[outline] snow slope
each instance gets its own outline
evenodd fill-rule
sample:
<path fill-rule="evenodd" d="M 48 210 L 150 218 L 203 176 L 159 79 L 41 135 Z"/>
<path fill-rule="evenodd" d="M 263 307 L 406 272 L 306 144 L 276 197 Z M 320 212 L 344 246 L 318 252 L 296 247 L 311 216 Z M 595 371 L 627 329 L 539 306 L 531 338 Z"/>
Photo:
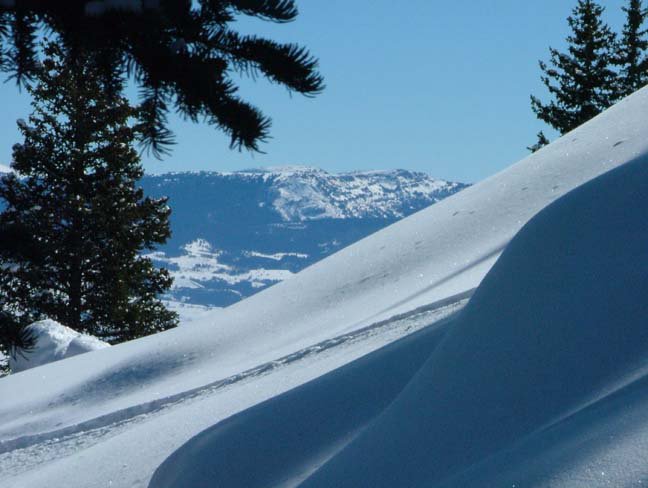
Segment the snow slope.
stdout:
<path fill-rule="evenodd" d="M 353 372 L 367 365 L 360 363 L 339 370 L 219 424 L 192 439 L 161 466 L 151 482 L 151 487 L 270 486 L 280 482 L 310 487 L 554 486 L 558 478 L 561 486 L 629 486 L 648 481 L 648 440 L 632 445 L 638 436 L 629 429 L 648 432 L 648 392 L 644 391 L 648 378 L 648 245 L 648 156 L 644 156 L 571 192 L 541 212 L 521 230 L 476 291 L 466 308 L 454 317 L 446 334 L 408 385 L 391 405 L 381 401 L 399 387 L 399 368 L 410 360 L 411 346 L 405 341 L 368 359 L 374 366 L 356 377 Z M 339 451 L 319 469 L 322 453 Z M 625 427 L 621 420 L 633 416 L 637 424 Z M 381 412 L 373 423 L 362 431 L 376 411 Z M 302 480 L 304 471 L 315 474 Z"/>
<path fill-rule="evenodd" d="M 559 425 L 562 431 L 571 430 L 569 441 L 584 440 L 599 427 L 596 417 L 575 427 L 583 410 L 605 402 L 616 392 L 626 398 L 628 407 L 647 406 L 648 395 L 633 392 L 648 379 L 648 300 L 648 157 L 644 156 L 579 188 L 540 213 L 507 248 L 501 259 L 482 283 L 445 338 L 407 388 L 371 428 L 320 471 L 304 486 L 430 486 L 451 476 L 463 478 L 461 483 L 450 478 L 450 486 L 505 486 L 500 472 L 485 480 L 482 467 L 466 479 L 461 470 L 489 457 L 523 439 L 545 435 L 547 428 Z M 570 486 L 623 485 L 648 480 L 648 451 L 646 443 L 628 451 L 622 460 L 601 462 L 609 452 L 628 438 L 627 432 L 617 432 L 616 438 L 598 439 L 600 452 L 588 455 L 597 458 L 597 471 L 582 465 L 567 477 Z M 563 460 L 549 472 L 573 468 L 564 457 L 583 455 L 581 445 L 564 445 Z M 523 486 L 531 486 L 525 471 L 519 470 L 513 480 Z M 542 448 L 530 453 L 532 461 L 546 453 Z M 648 415 L 637 427 L 648 429 Z M 550 482 L 548 472 L 536 482 Z M 621 414 L 611 409 L 611 417 Z"/>
<path fill-rule="evenodd" d="M 114 486 L 146 486 L 155 468 L 177 448 L 214 423 L 350 361 L 388 341 L 380 324 L 392 324 L 406 320 L 390 340 L 407 334 L 413 311 L 476 288 L 515 233 L 533 216 L 565 193 L 601 174 L 648 153 L 648 90 L 642 90 L 549 146 L 504 171 L 387 228 L 298 273 L 290 279 L 237 304 L 204 317 L 193 325 L 37 368 L 0 380 L 0 463 L 0 485 L 5 477 L 10 486 L 104 486 L 109 478 Z M 321 465 L 343 445 L 347 440 L 316 454 Z M 381 331 L 365 341 L 354 341 L 361 330 Z M 385 406 L 399 388 L 394 387 L 381 398 Z M 485 452 L 485 444 L 478 444 L 476 454 Z M 314 466 L 307 462 L 302 477 Z M 377 412 L 366 412 L 365 421 Z M 344 349 L 331 346 L 342 342 Z M 438 318 L 426 318 L 428 325 Z M 82 448 L 82 455 L 70 455 Z"/>

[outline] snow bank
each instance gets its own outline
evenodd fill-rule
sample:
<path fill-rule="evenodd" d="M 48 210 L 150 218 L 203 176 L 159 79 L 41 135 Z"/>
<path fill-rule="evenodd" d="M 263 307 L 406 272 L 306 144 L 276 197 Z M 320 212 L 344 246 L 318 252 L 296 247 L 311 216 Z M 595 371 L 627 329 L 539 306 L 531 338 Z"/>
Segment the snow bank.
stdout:
<path fill-rule="evenodd" d="M 11 371 L 15 373 L 63 359 L 110 346 L 108 344 L 92 336 L 79 333 L 52 320 L 44 320 L 31 324 L 27 330 L 32 333 L 36 340 L 34 349 L 9 358 Z"/>
<path fill-rule="evenodd" d="M 0 440 L 11 439 L 80 423 L 197 388 L 276 359 L 306 347 L 476 287 L 515 233 L 537 212 L 573 188 L 648 151 L 648 89 L 643 89 L 564 137 L 504 171 L 372 235 L 319 262 L 287 280 L 195 323 L 191 329 L 179 328 L 96 352 L 91 360 L 81 356 L 49 365 L 47 374 L 25 372 L 21 379 L 10 376 L 0 381 L 0 396 L 7 399 L 0 404 L 0 428 Z M 64 408 L 53 410 L 46 405 L 70 391 L 76 392 Z M 135 385 L 131 382 L 133 371 L 143 371 Z M 30 419 L 38 411 L 40 421 L 37 427 Z M 8 393 L 17 388 L 25 392 L 19 397 Z M 93 397 L 83 393 L 89 390 L 101 392 Z"/>
<path fill-rule="evenodd" d="M 303 486 L 430 486 L 484 459 L 522 439 L 581 412 L 585 408 L 647 374 L 648 359 L 648 233 L 648 158 L 644 157 L 575 190 L 539 214 L 513 240 L 441 344 L 400 397 L 373 426 Z M 592 486 L 597 480 L 627 487 L 622 465 L 615 470 L 623 478 L 610 480 L 604 473 L 581 473 L 570 481 L 581 486 Z M 644 475 L 648 475 L 645 459 L 645 446 L 622 461 L 631 467 L 643 458 Z M 504 486 L 477 477 L 460 486 Z M 520 486 L 528 486 L 520 473 Z"/>
<path fill-rule="evenodd" d="M 447 322 L 419 332 L 364 357 L 346 366 L 233 417 L 201 433 L 175 452 L 158 468 L 149 485 L 152 488 L 182 487 L 205 488 L 216 486 L 259 488 L 273 486 L 295 486 L 344 446 L 345 442 L 355 435 L 392 402 L 407 382 L 429 356 L 446 332 Z"/>
<path fill-rule="evenodd" d="M 203 319 L 190 328 L 179 328 L 85 355 L 81 355 L 0 380 L 0 450 L 1 483 L 6 479 L 9 486 L 42 487 L 44 479 L 55 485 L 94 487 L 105 486 L 107 480 L 119 480 L 119 486 L 145 486 L 155 467 L 187 440 L 224 418 L 301 383 L 281 375 L 250 378 L 248 373 L 276 367 L 277 360 L 376 323 L 469 290 L 479 284 L 513 236 L 540 210 L 583 183 L 648 153 L 648 89 L 643 89 L 564 137 L 504 171 L 364 239 L 302 271 L 286 281 Z M 511 427 L 511 438 L 486 435 L 488 425 L 476 432 L 475 446 L 464 453 L 467 463 L 525 436 L 525 430 L 553 420 L 531 415 L 524 426 Z M 483 375 L 492 369 L 482 353 L 475 356 L 482 363 L 473 365 L 473 353 L 466 343 L 464 352 L 458 344 L 452 368 L 466 371 L 466 385 L 494 384 L 472 370 L 481 368 Z M 451 434 L 465 435 L 457 426 L 442 428 L 426 419 L 421 425 L 419 435 L 429 432 L 456 450 L 466 446 L 449 442 Z M 67 436 L 72 444 L 79 437 L 95 444 L 76 456 L 58 450 L 50 441 Z M 394 427 L 386 412 L 371 438 L 377 440 L 362 459 L 372 466 L 372 454 L 380 454 L 379 435 Z M 317 364 L 308 358 L 293 370 L 297 375 L 308 369 L 311 379 L 331 370 L 331 362 Z M 456 458 L 439 456 L 437 478 L 455 471 Z M 440 403 L 430 408 L 431 399 L 422 386 L 420 406 L 446 418 Z M 411 435 L 413 458 L 425 458 L 415 433 L 406 430 L 403 439 Z M 345 458 L 343 451 L 319 474 L 331 473 L 332 479 Z M 404 420 L 404 429 L 419 430 L 415 421 L 423 412 L 409 411 Z M 450 368 L 448 359 L 439 362 L 440 389 L 451 389 L 442 368 Z M 580 409 L 581 389 L 562 405 Z M 521 291 L 512 286 L 511 299 L 502 303 L 514 308 Z M 543 274 L 543 265 L 531 268 L 521 261 L 518 270 Z M 484 409 L 511 413 L 502 405 L 490 405 L 486 396 Z M 498 331 L 494 311 L 483 322 Z M 552 414 L 561 415 L 563 407 L 544 404 Z M 36 462 L 48 453 L 57 456 L 56 462 Z M 600 194 L 614 206 L 614 191 Z M 223 394 L 239 398 L 239 402 L 223 402 Z M 383 471 L 389 476 L 394 465 L 385 461 Z M 355 358 L 349 354 L 336 363 L 336 367 Z M 447 405 L 467 409 L 452 397 Z M 618 374 L 623 376 L 626 359 L 621 359 Z M 218 386 L 245 377 L 229 388 Z M 36 456 L 23 461 L 27 449 Z M 495 347 L 482 336 L 484 347 Z M 615 191 L 622 196 L 627 190 L 624 186 Z M 568 237 L 566 246 L 579 244 Z M 635 188 L 636 183 L 629 181 L 626 188 Z M 496 358 L 505 353 L 494 348 Z M 465 380 L 460 375 L 457 392 Z M 336 448 L 350 442 L 345 437 Z M 629 210 L 635 218 L 640 209 Z M 607 303 L 600 299 L 594 309 Z M 435 444 L 429 453 L 442 449 Z M 597 209 L 609 202 L 597 202 Z M 413 401 L 412 393 L 402 396 Z M 552 356 L 542 348 L 548 361 Z"/>
<path fill-rule="evenodd" d="M 371 395 L 399 388 L 380 384 L 409 377 L 390 374 L 394 363 L 409 361 L 410 348 L 400 347 L 388 359 L 376 357 L 369 372 L 347 379 L 352 367 L 338 371 L 230 419 L 195 437 L 161 465 L 149 486 L 153 488 L 224 486 L 273 486 L 281 482 L 293 486 L 300 474 L 314 472 L 300 487 L 431 487 L 445 481 L 445 486 L 536 486 L 568 471 L 562 478 L 569 486 L 628 486 L 648 475 L 646 443 L 622 451 L 602 470 L 592 470 L 591 456 L 606 460 L 629 428 L 619 423 L 584 454 L 578 441 L 591 437 L 601 417 L 607 422 L 617 413 L 604 402 L 629 405 L 648 405 L 648 395 L 641 392 L 648 380 L 648 218 L 648 158 L 644 157 L 584 185 L 541 212 L 514 239 L 430 357 L 406 388 L 365 432 L 367 417 L 362 414 L 382 403 L 361 392 L 370 375 L 378 378 Z M 488 461 L 496 454 L 521 442 L 531 443 L 514 464 Z M 511 477 L 502 474 L 521 464 L 535 468 L 531 474 L 517 468 Z M 553 456 L 553 463 L 544 463 L 544 473 L 535 465 L 542 456 Z M 546 439 L 549 426 L 561 426 L 549 444 Z M 561 445 L 560 463 L 546 445 Z M 648 415 L 643 415 L 644 429 L 648 426 Z M 617 397 L 623 388 L 625 402 Z M 561 432 L 570 442 L 560 442 Z M 340 409 L 340 394 L 346 402 Z M 479 469 L 468 470 L 481 461 Z"/>

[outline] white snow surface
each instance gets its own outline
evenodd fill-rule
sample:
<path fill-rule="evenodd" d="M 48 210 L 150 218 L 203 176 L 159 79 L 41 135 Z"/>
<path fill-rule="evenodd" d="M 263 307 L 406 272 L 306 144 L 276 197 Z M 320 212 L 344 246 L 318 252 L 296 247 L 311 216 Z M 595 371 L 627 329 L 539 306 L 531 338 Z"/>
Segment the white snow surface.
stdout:
<path fill-rule="evenodd" d="M 204 282 L 218 280 L 230 285 L 248 281 L 253 287 L 259 287 L 285 280 L 293 276 L 291 271 L 283 269 L 274 269 L 258 268 L 239 273 L 233 267 L 219 262 L 222 251 L 216 250 L 205 240 L 200 238 L 183 246 L 185 254 L 175 257 L 168 257 L 164 252 L 156 252 L 146 255 L 158 262 L 173 266 L 171 273 L 174 279 L 173 289 L 191 288 L 202 288 Z M 291 254 L 287 253 L 272 255 L 263 255 L 259 253 L 250 253 L 254 256 L 277 260 Z"/>
<path fill-rule="evenodd" d="M 158 469 L 150 486 L 166 488 L 221 486 L 265 486 L 344 487 L 377 487 L 638 486 L 648 481 L 648 391 L 648 302 L 644 299 L 648 293 L 648 155 L 579 187 L 541 212 L 516 236 L 473 295 L 468 305 L 452 319 L 447 332 L 415 375 L 390 405 L 375 391 L 366 390 L 368 380 L 374 390 L 392 390 L 394 363 L 407 363 L 412 344 L 402 343 L 392 346 L 391 357 L 375 355 L 362 375 L 354 375 L 353 367 L 344 368 L 214 426 L 190 440 Z M 339 391 L 355 397 L 344 407 Z M 388 387 L 375 383 L 377 375 Z"/>
<path fill-rule="evenodd" d="M 519 237 L 501 265 L 492 272 L 464 313 L 446 320 L 446 316 L 465 302 L 466 293 L 478 286 L 514 235 L 536 214 L 563 195 L 602 174 L 648 154 L 648 89 L 644 89 L 516 165 L 338 252 L 277 285 L 232 306 L 201 318 L 192 325 L 22 372 L 0 380 L 0 485 L 28 487 L 49 486 L 148 486 L 155 469 L 159 469 L 151 486 L 200 486 L 204 457 L 226 426 L 234 437 L 222 439 L 257 482 L 237 486 L 292 486 L 302 481 L 313 486 L 384 486 L 400 474 L 426 486 L 469 473 L 469 468 L 515 480 L 517 465 L 544 472 L 524 450 L 556 442 L 563 449 L 585 442 L 579 437 L 569 442 L 546 426 L 572 432 L 573 424 L 558 422 L 590 407 L 603 409 L 609 420 L 587 439 L 614 431 L 620 455 L 633 439 L 613 427 L 631 418 L 645 418 L 647 409 L 614 410 L 610 392 L 641 378 L 642 336 L 637 336 L 636 314 L 645 299 L 632 308 L 621 292 L 635 299 L 645 283 L 645 262 L 626 226 L 635 222 L 643 239 L 646 199 L 637 201 L 626 215 L 618 207 L 648 185 L 638 163 L 613 174 L 612 185 L 598 182 L 546 212 Z M 283 404 L 271 427 L 288 436 L 274 469 L 262 474 L 265 462 L 235 446 L 267 445 L 264 433 L 248 426 L 271 423 L 266 413 Z M 593 198 L 603 217 L 598 234 L 586 207 L 582 209 L 582 194 Z M 579 320 L 568 326 L 577 309 L 603 334 L 598 345 Z M 634 341 L 603 327 L 615 310 Z M 419 328 L 435 324 L 328 375 L 322 375 Z M 304 387 L 314 395 L 299 395 L 300 389 L 247 411 L 252 406 L 315 378 Z M 194 484 L 169 476 L 169 465 L 184 474 L 195 468 Z M 583 278 L 579 274 L 593 257 L 609 259 Z M 608 254 L 615 230 L 622 238 L 616 260 Z M 284 432 L 293 423 L 321 430 Z M 548 332 L 530 323 L 535 310 Z M 622 348 L 615 364 L 608 353 L 617 345 Z M 544 238 L 557 257 L 541 253 Z M 305 440 L 313 443 L 301 456 L 285 456 L 299 452 Z M 628 257 L 634 256 L 636 276 L 628 270 Z M 618 289 L 608 302 L 596 290 L 608 292 Z M 215 453 L 214 466 L 223 466 L 222 453 Z M 554 379 L 556 369 L 565 368 L 562 381 Z M 195 464 L 187 464 L 186 452 L 195 453 Z M 546 316 L 550 308 L 556 314 L 557 326 Z M 220 470 L 216 479 L 223 481 L 231 472 Z M 574 479 L 583 474 L 573 462 Z M 404 453 L 413 457 L 398 467 Z M 462 403 L 462 393 L 476 403 Z M 240 415 L 209 429 L 239 411 Z M 436 415 L 452 423 L 433 421 Z M 360 462 L 348 468 L 355 455 Z M 540 460 L 551 467 L 550 456 Z M 344 377 L 348 384 L 336 391 Z M 348 480 L 339 478 L 349 468 Z M 633 398 L 644 399 L 640 389 Z"/>
<path fill-rule="evenodd" d="M 172 300 L 163 300 L 164 304 L 167 309 L 178 312 L 180 325 L 184 325 L 191 324 L 208 316 L 213 316 L 215 312 L 221 308 L 208 306 L 199 305 Z"/>
<path fill-rule="evenodd" d="M 280 261 L 287 257 L 295 257 L 300 259 L 304 259 L 308 258 L 308 255 L 303 253 L 290 252 L 267 254 L 255 251 L 244 251 L 243 254 L 249 257 L 256 257 L 276 261 Z"/>
<path fill-rule="evenodd" d="M 0 173 L 8 173 L 12 172 L 12 169 L 8 166 L 6 166 L 2 164 L 0 164 Z"/>
<path fill-rule="evenodd" d="M 26 351 L 9 358 L 10 370 L 15 373 L 81 354 L 109 347 L 108 344 L 92 336 L 79 333 L 55 321 L 48 319 L 36 322 L 28 326 L 27 331 L 34 337 L 35 341 L 33 350 Z"/>
<path fill-rule="evenodd" d="M 648 481 L 648 392 L 648 218 L 648 155 L 582 186 L 540 213 L 518 234 L 455 321 L 446 337 L 394 403 L 365 431 L 303 486 L 339 487 L 446 486 L 639 486 Z"/>

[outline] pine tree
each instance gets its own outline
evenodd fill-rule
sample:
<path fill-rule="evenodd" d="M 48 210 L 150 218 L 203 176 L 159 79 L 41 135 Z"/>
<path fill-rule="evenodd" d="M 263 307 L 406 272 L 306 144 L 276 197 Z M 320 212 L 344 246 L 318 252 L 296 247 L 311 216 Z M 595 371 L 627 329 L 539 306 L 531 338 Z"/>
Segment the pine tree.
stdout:
<path fill-rule="evenodd" d="M 551 67 L 540 60 L 540 67 L 544 74 L 541 79 L 554 99 L 544 105 L 536 96 L 531 96 L 531 105 L 538 118 L 544 121 L 560 133 L 564 134 L 586 122 L 614 103 L 616 95 L 616 75 L 612 68 L 615 35 L 602 20 L 604 9 L 592 0 L 579 0 L 568 19 L 572 32 L 566 39 L 569 45 L 567 53 L 562 53 L 550 47 Z"/>
<path fill-rule="evenodd" d="M 34 343 L 33 338 L 29 333 L 28 324 L 17 318 L 10 312 L 0 310 L 0 378 L 10 372 L 9 362 L 10 356 L 16 357 L 16 356 L 32 349 Z"/>
<path fill-rule="evenodd" d="M 242 14 L 269 22 L 284 23 L 294 20 L 298 13 L 294 0 L 197 0 L 193 1 L 127 0 L 116 1 L 90 0 L 45 1 L 37 0 L 0 0 L 0 69 L 8 73 L 20 86 L 29 81 L 37 69 L 39 53 L 38 32 L 55 33 L 59 42 L 71 51 L 82 49 L 94 54 L 104 75 L 117 79 L 127 75 L 142 89 L 144 110 L 139 113 L 144 130 L 140 131 L 141 141 L 158 156 L 168 150 L 174 138 L 166 126 L 166 115 L 171 104 L 181 113 L 194 122 L 204 121 L 217 127 L 229 135 L 232 147 L 256 151 L 269 134 L 270 120 L 255 107 L 239 97 L 233 73 L 256 76 L 260 75 L 291 90 L 308 96 L 318 94 L 323 88 L 323 80 L 317 70 L 317 61 L 301 46 L 291 43 L 283 44 L 253 35 L 242 35 L 231 27 Z"/>
<path fill-rule="evenodd" d="M 18 121 L 25 142 L 14 146 L 12 166 L 15 172 L 4 177 L 0 184 L 0 197 L 7 207 L 0 217 L 0 262 L 12 265 L 0 267 L 0 293 L 14 310 L 14 317 L 51 318 L 75 330 L 91 334 L 109 342 L 115 343 L 174 327 L 178 323 L 176 314 L 165 309 L 157 296 L 169 288 L 172 281 L 167 271 L 158 269 L 140 253 L 166 241 L 170 234 L 169 223 L 170 210 L 165 199 L 146 198 L 137 183 L 143 174 L 138 154 L 132 147 L 136 130 L 131 124 L 136 112 L 115 86 L 109 86 L 93 56 L 73 55 L 52 43 L 45 48 L 46 59 L 35 73 L 35 84 L 29 88 L 34 110 L 28 122 Z M 20 229 L 24 245 L 21 250 L 7 244 L 11 229 Z"/>
<path fill-rule="evenodd" d="M 619 67 L 618 82 L 618 94 L 619 98 L 629 95 L 648 84 L 648 57 L 646 53 L 648 47 L 647 30 L 642 28 L 648 14 L 648 10 L 644 8 L 642 0 L 629 0 L 627 7 L 622 7 L 627 16 L 615 58 L 615 64 Z"/>
<path fill-rule="evenodd" d="M 3 222 L 0 227 L 0 376 L 9 372 L 9 356 L 15 356 L 31 349 L 34 345 L 34 338 L 26 327 L 37 319 L 38 315 L 20 307 L 18 297 L 29 297 L 28 286 L 25 280 L 18 281 L 14 278 L 15 274 L 10 272 L 27 259 L 38 263 L 41 255 L 37 246 L 35 246 L 29 230 L 19 222 Z M 1 293 L 3 289 L 11 290 L 13 299 Z"/>
<path fill-rule="evenodd" d="M 543 131 L 540 131 L 537 135 L 537 142 L 531 146 L 526 147 L 530 152 L 534 153 L 541 149 L 543 147 L 551 143 L 545 135 Z"/>

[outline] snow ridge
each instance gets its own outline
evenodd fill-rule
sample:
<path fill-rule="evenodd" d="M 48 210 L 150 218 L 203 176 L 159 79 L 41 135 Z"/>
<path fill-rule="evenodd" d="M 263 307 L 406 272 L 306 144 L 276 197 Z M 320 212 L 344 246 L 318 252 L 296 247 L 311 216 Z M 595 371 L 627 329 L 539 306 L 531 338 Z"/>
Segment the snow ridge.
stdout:
<path fill-rule="evenodd" d="M 0 467 L 14 466 L 3 470 L 5 475 L 16 475 L 29 469 L 31 464 L 28 459 L 23 463 L 15 462 L 14 451 L 19 451 L 17 456 L 41 460 L 46 459 L 50 460 L 71 454 L 80 448 L 80 442 L 86 448 L 109 436 L 113 436 L 133 423 L 150 419 L 150 416 L 193 400 L 210 395 L 217 391 L 244 381 L 275 372 L 294 363 L 306 360 L 312 356 L 329 353 L 332 349 L 347 347 L 355 343 L 371 340 L 386 344 L 398 338 L 435 324 L 439 332 L 444 334 L 448 318 L 464 307 L 474 290 L 465 292 L 367 326 L 360 329 L 325 340 L 284 356 L 214 382 L 169 396 L 133 406 L 56 430 L 4 440 L 0 440 Z M 37 449 L 37 453 L 29 454 L 32 449 Z"/>

